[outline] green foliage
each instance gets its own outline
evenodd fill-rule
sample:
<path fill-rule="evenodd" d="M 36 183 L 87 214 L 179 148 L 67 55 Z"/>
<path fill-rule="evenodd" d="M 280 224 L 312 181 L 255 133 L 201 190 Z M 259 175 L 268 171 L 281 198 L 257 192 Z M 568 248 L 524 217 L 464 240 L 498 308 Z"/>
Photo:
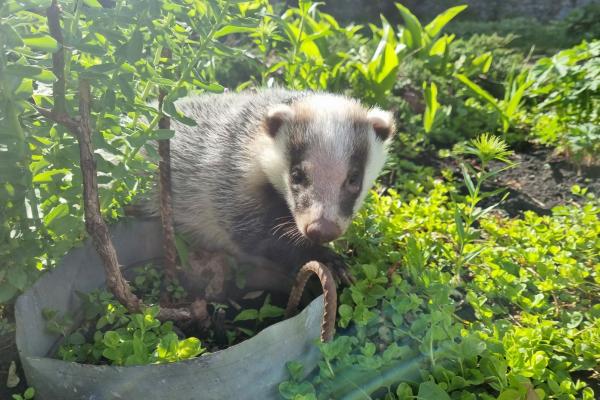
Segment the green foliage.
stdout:
<path fill-rule="evenodd" d="M 234 3 L 222 0 L 212 2 L 164 1 L 150 3 L 140 0 L 118 1 L 113 8 L 101 8 L 100 3 L 62 0 L 66 90 L 64 107 L 72 116 L 78 113 L 77 79 L 87 79 L 92 87 L 92 124 L 102 212 L 110 221 L 123 215 L 122 207 L 149 187 L 150 176 L 153 166 L 139 154 L 142 148 L 152 161 L 157 159 L 156 150 L 147 141 L 171 136 L 172 132 L 156 129 L 162 112 L 186 124 L 192 123 L 175 109 L 174 102 L 180 97 L 201 91 L 223 91 L 214 79 L 216 64 L 222 60 L 239 55 L 239 51 L 223 42 L 229 36 L 255 28 L 264 2 Z M 0 268 L 0 302 L 8 301 L 30 284 L 41 270 L 51 269 L 59 258 L 83 237 L 81 178 L 76 140 L 62 126 L 53 124 L 39 115 L 33 106 L 50 107 L 54 102 L 63 103 L 49 95 L 49 85 L 57 80 L 51 69 L 51 54 L 61 47 L 49 34 L 45 15 L 49 2 L 8 0 L 0 5 L 0 152 L 2 161 L 0 168 L 0 253 L 6 261 Z M 146 105 L 157 96 L 160 87 L 169 92 L 161 111 Z M 170 60 L 160 56 L 166 47 L 171 51 Z"/>
<path fill-rule="evenodd" d="M 498 100 L 483 88 L 463 74 L 456 74 L 455 77 L 467 87 L 476 95 L 486 102 L 491 108 L 497 112 L 502 124 L 502 129 L 505 134 L 511 125 L 519 115 L 518 111 L 526 89 L 533 83 L 528 80 L 526 74 L 521 74 L 507 83 L 504 100 Z"/>
<path fill-rule="evenodd" d="M 112 365 L 140 365 L 154 363 L 174 362 L 195 357 L 204 351 L 198 339 L 193 337 L 180 340 L 171 322 L 162 323 L 156 319 L 158 307 L 148 307 L 140 314 L 131 314 L 106 291 L 95 291 L 89 294 L 81 295 L 84 305 L 84 320 L 80 327 L 72 331 L 72 321 L 63 317 L 57 322 L 56 312 L 46 309 L 45 316 L 48 320 L 47 328 L 55 333 L 61 333 L 65 338 L 58 352 L 58 356 L 64 360 L 95 364 L 108 363 Z"/>
<path fill-rule="evenodd" d="M 117 0 L 113 8 L 91 1 L 62 0 L 66 89 L 64 106 L 71 115 L 78 114 L 77 80 L 88 79 L 93 89 L 92 118 L 103 216 L 112 221 L 123 216 L 123 206 L 148 190 L 157 154 L 149 140 L 172 137 L 173 131 L 157 129 L 158 119 L 165 114 L 185 124 L 194 124 L 174 106 L 178 98 L 191 94 L 261 85 L 340 92 L 395 110 L 402 126 L 385 172 L 388 187 L 373 194 L 338 248 L 352 253 L 350 262 L 358 282 L 340 293 L 338 337 L 321 347 L 322 358 L 317 371 L 308 377 L 297 362 L 287 365 L 291 379 L 279 385 L 282 396 L 291 399 L 337 398 L 536 399 L 593 399 L 595 394 L 585 381 L 600 362 L 598 202 L 582 187 L 573 187 L 573 194 L 589 199 L 585 206 L 558 206 L 549 217 L 528 213 L 517 219 L 504 218 L 494 211 L 501 191 L 486 191 L 487 183 L 511 165 L 507 146 L 491 134 L 456 147 L 466 158 L 459 163 L 463 182 L 455 182 L 451 172 L 441 171 L 445 181 L 433 178 L 433 170 L 404 159 L 436 145 L 451 146 L 490 131 L 516 141 L 531 139 L 568 153 L 576 162 L 595 162 L 600 136 L 598 125 L 599 42 L 586 42 L 528 65 L 531 54 L 546 53 L 575 44 L 565 30 L 585 35 L 597 25 L 588 14 L 571 15 L 565 23 L 544 24 L 522 19 L 485 23 L 452 21 L 465 7 L 451 7 L 424 24 L 406 6 L 396 5 L 403 24 L 343 25 L 319 9 L 320 3 L 303 0 L 294 8 L 266 1 Z M 9 301 L 83 238 L 81 180 L 76 140 L 63 128 L 39 116 L 34 106 L 47 107 L 63 102 L 48 93 L 58 77 L 51 71 L 51 55 L 62 48 L 49 34 L 45 13 L 49 2 L 7 0 L 0 5 L 0 252 L 5 262 L 0 267 L 0 302 Z M 49 329 L 66 337 L 59 355 L 65 360 L 122 365 L 170 362 L 193 357 L 205 351 L 197 338 L 180 339 L 171 323 L 160 324 L 153 307 L 131 315 L 105 291 L 82 295 L 85 313 L 83 325 L 74 330 L 72 318 L 45 310 Z M 252 335 L 283 314 L 268 295 L 227 322 L 224 341 L 230 344 Z M 161 288 L 162 272 L 151 266 L 141 266 L 132 282 L 138 294 L 155 305 L 163 288 L 173 300 L 183 299 L 184 291 L 176 282 Z M 148 106 L 161 88 L 168 93 L 161 111 Z M 181 263 L 186 264 L 187 247 L 178 241 Z M 224 314 L 228 306 L 211 303 L 215 315 Z M 201 343 L 212 347 L 211 337 Z"/>
<path fill-rule="evenodd" d="M 561 206 L 554 209 L 552 216 L 541 217 L 528 211 L 522 219 L 508 219 L 478 207 L 478 200 L 488 194 L 480 191 L 480 181 L 500 171 L 488 169 L 492 159 L 505 160 L 508 154 L 505 144 L 490 136 L 483 136 L 464 149 L 479 158 L 476 171 L 466 171 L 464 179 L 469 192 L 466 197 L 460 196 L 452 182 L 439 182 L 426 193 L 405 201 L 398 191 L 389 188 L 386 195 L 373 194 L 345 238 L 355 257 L 351 261 L 357 283 L 340 293 L 338 334 L 331 343 L 320 344 L 322 357 L 318 370 L 306 379 L 297 373 L 279 387 L 284 398 L 357 398 L 402 399 L 417 395 L 423 398 L 488 399 L 595 398 L 592 389 L 576 377 L 579 371 L 592 371 L 600 361 L 600 311 L 597 290 L 600 280 L 598 251 L 600 226 L 597 216 L 600 211 L 597 201 L 583 206 Z"/>
<path fill-rule="evenodd" d="M 12 395 L 12 399 L 15 400 L 30 400 L 35 398 L 35 389 L 31 387 L 30 387 L 25 390 L 22 395 L 20 394 L 16 394 Z"/>
<path fill-rule="evenodd" d="M 551 57 L 541 59 L 532 67 L 529 79 L 534 82 L 527 95 L 532 100 L 533 122 L 532 135 L 542 143 L 554 146 L 560 150 L 565 151 L 578 163 L 595 162 L 600 151 L 600 87 L 600 41 L 593 41 L 589 43 L 585 42 L 572 48 L 564 50 Z"/>
<path fill-rule="evenodd" d="M 591 2 L 580 8 L 574 10 L 565 20 L 567 27 L 566 33 L 570 36 L 588 40 L 592 40 L 600 38 L 600 2 L 597 0 L 592 0 Z"/>
<path fill-rule="evenodd" d="M 502 36 L 513 35 L 515 39 L 510 42 L 510 47 L 526 53 L 532 49 L 538 53 L 547 54 L 555 52 L 560 49 L 571 46 L 585 38 L 582 36 L 569 34 L 567 31 L 567 26 L 564 22 L 556 21 L 539 21 L 534 18 L 518 17 L 516 18 L 504 19 L 496 21 L 463 21 L 452 23 L 448 28 L 449 31 L 463 38 L 469 38 L 474 35 L 483 35 L 488 36 L 496 34 Z"/>

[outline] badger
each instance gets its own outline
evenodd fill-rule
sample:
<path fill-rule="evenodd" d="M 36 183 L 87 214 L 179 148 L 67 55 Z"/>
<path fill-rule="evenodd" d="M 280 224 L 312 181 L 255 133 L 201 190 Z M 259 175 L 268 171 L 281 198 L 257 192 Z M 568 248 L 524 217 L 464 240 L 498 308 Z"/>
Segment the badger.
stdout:
<path fill-rule="evenodd" d="M 352 98 L 328 93 L 291 91 L 280 89 L 265 89 L 254 92 L 212 94 L 186 98 L 177 103 L 178 111 L 197 122 L 195 127 L 172 121 L 171 158 L 172 197 L 175 228 L 191 241 L 192 245 L 209 251 L 226 252 L 240 258 L 265 259 L 294 270 L 313 259 L 332 266 L 338 278 L 348 278 L 342 258 L 325 245 L 344 233 L 384 164 L 388 147 L 395 130 L 392 114 L 376 107 L 368 109 Z M 158 203 L 153 201 L 152 212 L 158 213 Z"/>

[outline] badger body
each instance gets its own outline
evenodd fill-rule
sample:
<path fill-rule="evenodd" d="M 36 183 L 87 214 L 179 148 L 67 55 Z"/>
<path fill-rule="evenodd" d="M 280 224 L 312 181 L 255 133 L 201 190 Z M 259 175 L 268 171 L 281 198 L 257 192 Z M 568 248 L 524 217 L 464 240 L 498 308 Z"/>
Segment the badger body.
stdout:
<path fill-rule="evenodd" d="M 186 98 L 176 104 L 179 111 L 196 121 L 197 126 L 187 126 L 172 120 L 175 135 L 171 142 L 171 171 L 174 220 L 176 229 L 188 237 L 195 246 L 214 251 L 225 251 L 239 257 L 260 257 L 289 267 L 291 272 L 312 258 L 327 263 L 336 257 L 324 244 L 340 236 L 346 229 L 384 163 L 387 145 L 394 130 L 392 115 L 377 108 L 367 109 L 354 100 L 339 95 L 271 89 L 254 92 L 232 93 Z M 153 203 L 150 211 L 158 213 L 157 203 Z"/>

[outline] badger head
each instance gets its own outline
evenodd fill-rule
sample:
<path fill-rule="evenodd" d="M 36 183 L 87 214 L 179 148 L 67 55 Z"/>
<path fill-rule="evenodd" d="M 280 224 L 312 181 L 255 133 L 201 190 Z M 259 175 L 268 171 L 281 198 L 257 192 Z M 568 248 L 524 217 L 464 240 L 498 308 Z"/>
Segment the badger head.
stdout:
<path fill-rule="evenodd" d="M 393 115 L 378 108 L 366 109 L 354 100 L 330 94 L 313 94 L 302 98 L 289 105 L 283 104 L 272 106 L 268 111 L 264 121 L 265 139 L 260 153 L 259 164 L 270 182 L 285 199 L 293 217 L 297 230 L 312 243 L 318 244 L 334 240 L 344 233 L 351 221 L 353 213 L 357 211 L 383 166 L 387 153 L 387 147 L 394 133 Z"/>

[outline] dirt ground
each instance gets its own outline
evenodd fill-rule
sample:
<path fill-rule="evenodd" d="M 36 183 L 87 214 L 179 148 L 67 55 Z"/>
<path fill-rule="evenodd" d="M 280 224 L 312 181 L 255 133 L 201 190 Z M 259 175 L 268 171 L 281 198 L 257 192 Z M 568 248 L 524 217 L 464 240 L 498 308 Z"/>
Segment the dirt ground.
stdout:
<path fill-rule="evenodd" d="M 589 193 L 593 193 L 596 197 L 600 195 L 600 166 L 578 167 L 561 158 L 553 156 L 551 149 L 539 148 L 526 153 L 516 153 L 512 160 L 517 163 L 516 167 L 503 172 L 495 179 L 494 184 L 499 187 L 506 187 L 510 193 L 507 199 L 501 206 L 511 217 L 520 215 L 525 211 L 530 210 L 542 215 L 550 214 L 552 208 L 558 204 L 582 203 L 586 200 L 582 197 L 572 194 L 571 189 L 574 185 L 578 185 L 582 188 L 587 188 Z"/>

